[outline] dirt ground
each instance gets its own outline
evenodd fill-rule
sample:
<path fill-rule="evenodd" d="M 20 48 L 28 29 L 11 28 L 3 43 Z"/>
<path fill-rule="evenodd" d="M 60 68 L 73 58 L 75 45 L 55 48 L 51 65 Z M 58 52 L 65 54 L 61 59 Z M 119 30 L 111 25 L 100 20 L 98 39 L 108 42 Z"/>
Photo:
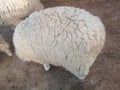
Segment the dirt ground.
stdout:
<path fill-rule="evenodd" d="M 120 0 L 42 0 L 42 1 L 45 6 L 45 8 L 55 6 L 66 5 L 78 7 L 85 9 L 89 11 L 93 14 L 99 16 L 103 22 L 106 28 L 107 35 L 106 36 L 106 41 L 105 46 L 101 54 L 98 56 L 96 61 L 90 69 L 90 73 L 89 74 L 84 80 L 80 80 L 78 79 L 73 75 L 61 67 L 56 67 L 52 66 L 51 70 L 49 72 L 45 72 L 42 66 L 42 65 L 36 63 L 30 62 L 24 62 L 18 59 L 15 55 L 11 57 L 9 57 L 6 55 L 2 53 L 0 53 L 0 90 L 120 90 Z M 5 29 L 9 31 L 9 27 Z M 13 36 L 8 33 L 8 36 Z M 3 30 L 3 28 L 0 28 L 1 29 Z"/>

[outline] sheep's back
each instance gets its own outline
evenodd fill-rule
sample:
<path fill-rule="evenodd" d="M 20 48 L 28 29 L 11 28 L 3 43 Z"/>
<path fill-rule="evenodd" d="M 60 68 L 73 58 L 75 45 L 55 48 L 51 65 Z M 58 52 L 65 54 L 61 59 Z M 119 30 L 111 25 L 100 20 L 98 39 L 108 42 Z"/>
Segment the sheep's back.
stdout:
<path fill-rule="evenodd" d="M 79 63 L 88 62 L 86 61 L 80 61 L 83 59 L 92 55 L 95 58 L 101 50 L 104 44 L 105 38 L 105 30 L 104 26 L 101 21 L 97 16 L 94 16 L 88 12 L 82 9 L 75 8 L 71 7 L 57 7 L 53 8 L 49 8 L 44 10 L 42 10 L 39 12 L 35 12 L 31 15 L 25 20 L 20 23 L 17 27 L 14 34 L 14 43 L 18 54 L 21 51 L 28 60 L 40 60 L 41 64 L 47 62 L 56 65 L 60 66 L 64 65 L 69 62 L 74 62 Z"/>
<path fill-rule="evenodd" d="M 34 10 L 38 10 L 43 9 L 43 5 L 41 4 L 40 0 L 0 0 L 0 24 L 3 25 L 9 25 L 13 24 L 17 22 L 17 19 L 19 22 L 19 20 L 24 18 L 34 11 Z"/>

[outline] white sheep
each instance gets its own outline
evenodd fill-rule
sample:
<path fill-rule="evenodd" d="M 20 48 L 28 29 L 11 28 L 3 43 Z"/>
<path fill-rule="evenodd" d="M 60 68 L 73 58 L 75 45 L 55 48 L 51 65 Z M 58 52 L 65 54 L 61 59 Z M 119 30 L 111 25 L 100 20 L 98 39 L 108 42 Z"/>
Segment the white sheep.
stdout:
<path fill-rule="evenodd" d="M 4 52 L 5 53 L 9 56 L 12 56 L 12 52 L 10 51 L 10 47 L 8 42 L 4 39 L 4 38 L 0 33 L 0 52 Z"/>
<path fill-rule="evenodd" d="M 34 11 L 39 10 L 44 8 L 43 4 L 39 1 L 41 0 L 0 0 L 0 25 L 7 26 L 16 26 L 21 20 L 22 19 L 26 17 L 32 13 Z"/>
<path fill-rule="evenodd" d="M 28 61 L 33 61 L 44 65 L 46 71 L 50 69 L 50 64 L 57 66 L 61 66 L 72 73 L 80 79 L 84 79 L 88 73 L 91 66 L 95 61 L 96 58 L 101 51 L 104 45 L 105 37 L 105 29 L 103 24 L 100 19 L 96 16 L 94 16 L 87 11 L 77 8 L 66 6 L 58 6 L 60 7 L 55 7 L 42 10 L 38 12 L 35 12 L 28 17 L 28 18 L 17 25 L 13 38 L 13 41 L 15 48 L 17 56 L 23 60 Z"/>

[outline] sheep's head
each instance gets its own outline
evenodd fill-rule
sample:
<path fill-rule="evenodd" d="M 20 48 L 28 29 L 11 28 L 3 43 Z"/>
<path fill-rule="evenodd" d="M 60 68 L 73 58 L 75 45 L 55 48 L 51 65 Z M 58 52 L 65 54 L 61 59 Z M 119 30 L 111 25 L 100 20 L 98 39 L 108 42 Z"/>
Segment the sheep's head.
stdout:
<path fill-rule="evenodd" d="M 8 56 L 12 56 L 12 52 L 11 52 L 9 44 L 3 39 L 4 38 L 0 36 L 0 52 L 5 52 Z"/>

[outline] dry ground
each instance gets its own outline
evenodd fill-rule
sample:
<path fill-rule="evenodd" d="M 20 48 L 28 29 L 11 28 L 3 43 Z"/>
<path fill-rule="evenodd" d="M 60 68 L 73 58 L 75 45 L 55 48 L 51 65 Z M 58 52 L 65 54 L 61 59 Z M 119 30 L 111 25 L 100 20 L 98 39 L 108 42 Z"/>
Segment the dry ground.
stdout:
<path fill-rule="evenodd" d="M 88 76 L 83 80 L 79 80 L 73 75 L 62 68 L 60 67 L 52 67 L 52 68 L 49 72 L 45 72 L 40 64 L 34 63 L 33 62 L 29 63 L 20 61 L 15 55 L 13 57 L 9 57 L 4 54 L 0 53 L 0 90 L 120 90 L 120 0 L 42 0 L 42 1 L 46 8 L 49 7 L 55 6 L 66 5 L 78 7 L 85 9 L 91 12 L 92 14 L 97 15 L 100 17 L 105 25 L 107 34 L 106 39 L 106 43 L 102 53 L 99 55 L 96 61 L 90 69 L 90 72 Z M 5 29 L 9 30 L 9 27 Z M 4 29 L 2 28 L 0 28 L 0 29 Z"/>

